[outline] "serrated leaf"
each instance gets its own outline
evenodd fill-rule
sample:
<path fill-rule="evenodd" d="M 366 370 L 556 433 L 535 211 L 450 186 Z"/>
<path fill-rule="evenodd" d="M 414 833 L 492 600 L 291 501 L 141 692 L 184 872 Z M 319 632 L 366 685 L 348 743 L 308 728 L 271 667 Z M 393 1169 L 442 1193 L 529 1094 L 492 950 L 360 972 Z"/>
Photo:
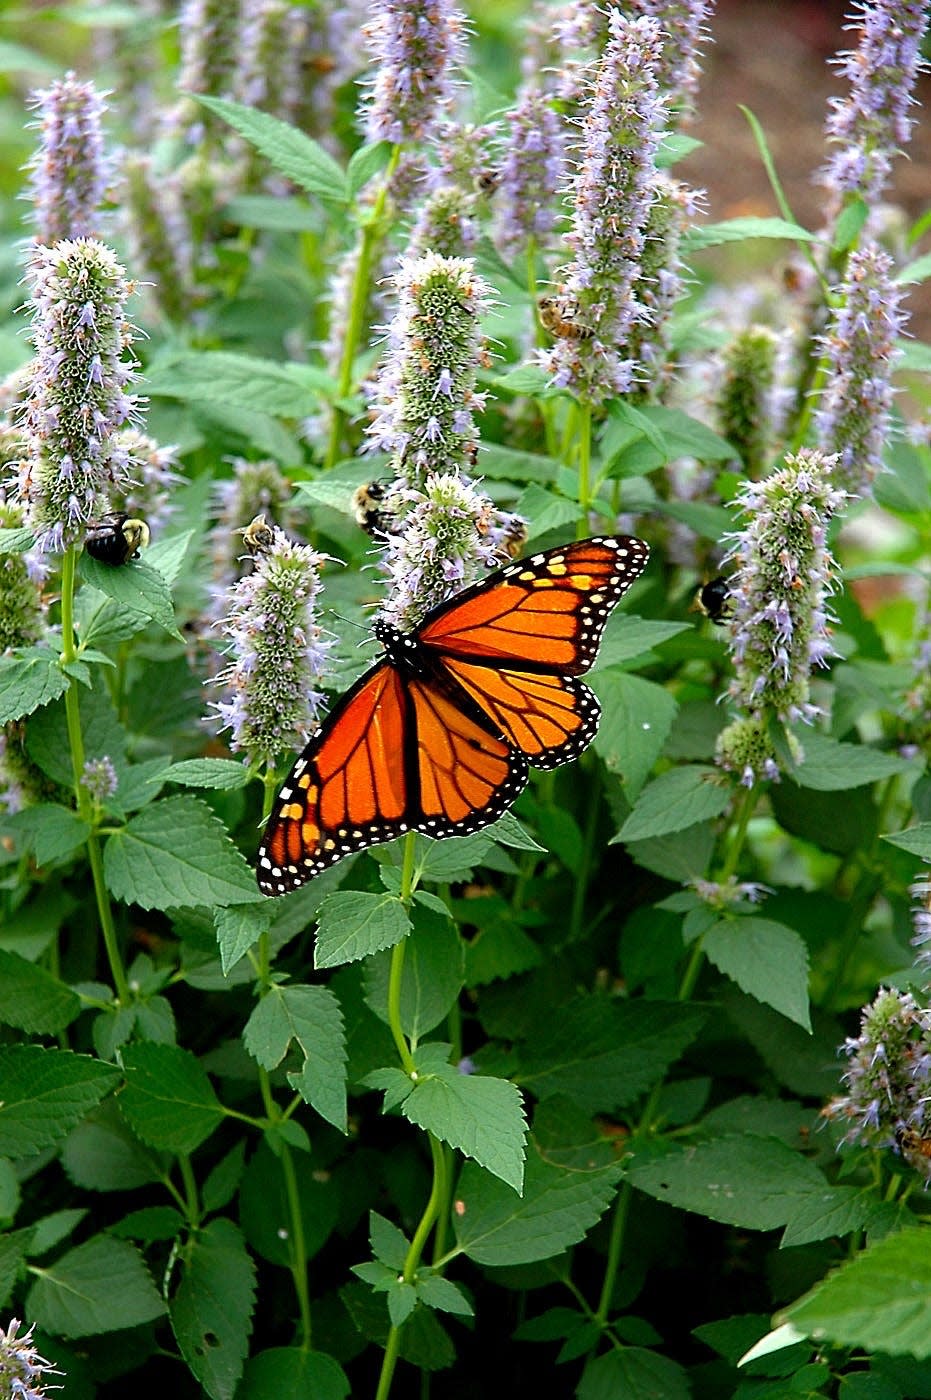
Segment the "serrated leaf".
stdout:
<path fill-rule="evenodd" d="M 76 1208 L 57 1211 L 40 1219 L 32 1228 L 32 1236 L 28 1252 L 31 1258 L 40 1257 L 54 1248 L 69 1236 L 88 1215 L 88 1210 L 81 1208 Z"/>
<path fill-rule="evenodd" d="M 246 786 L 250 779 L 249 771 L 240 763 L 225 759 L 211 758 L 184 760 L 170 765 L 162 775 L 163 781 L 185 786 L 230 791 Z"/>
<path fill-rule="evenodd" d="M 812 1163 L 774 1138 L 728 1135 L 649 1158 L 635 1158 L 628 1168 L 629 1180 L 639 1189 L 669 1205 L 701 1214 L 711 1219 L 755 1230 L 770 1230 L 785 1225 L 805 1198 L 824 1189 L 824 1177 Z"/>
<path fill-rule="evenodd" d="M 457 1285 L 438 1274 L 429 1273 L 417 1278 L 417 1293 L 419 1298 L 425 1305 L 434 1309 L 462 1316 L 474 1316 L 474 1309 L 462 1291 Z"/>
<path fill-rule="evenodd" d="M 0 1235 L 0 1307 L 5 1308 L 16 1284 L 32 1232 L 28 1229 Z"/>
<path fill-rule="evenodd" d="M 375 1211 L 370 1211 L 369 1216 L 369 1237 L 374 1258 L 395 1271 L 403 1270 L 411 1244 L 400 1229 Z"/>
<path fill-rule="evenodd" d="M 252 872 L 240 852 L 231 843 L 221 823 L 202 800 L 185 794 L 158 800 L 133 817 L 127 825 L 108 839 L 104 852 L 104 872 L 107 885 L 114 897 L 147 909 L 225 905 L 261 901 Z"/>
<path fill-rule="evenodd" d="M 651 681 L 627 673 L 602 671 L 592 675 L 590 682 L 602 705 L 602 715 L 594 746 L 609 770 L 622 778 L 627 795 L 632 799 L 641 788 L 666 742 L 678 709 L 677 702 L 667 690 Z"/>
<path fill-rule="evenodd" d="M 0 950 L 0 1023 L 34 1034 L 46 1035 L 56 1033 L 72 1022 L 81 1011 L 81 1001 L 70 988 L 42 968 L 13 953 Z"/>
<path fill-rule="evenodd" d="M 458 997 L 464 978 L 464 945 L 446 908 L 440 913 L 415 900 L 411 912 L 413 928 L 405 947 L 401 982 L 400 1021 L 405 1035 L 416 1042 L 443 1020 Z M 368 1005 L 385 1024 L 389 1023 L 388 1000 L 391 954 L 386 951 L 371 958 L 365 969 L 365 998 Z"/>
<path fill-rule="evenodd" d="M 919 857 L 925 861 L 931 861 L 931 822 L 925 822 L 916 825 L 904 831 L 896 833 L 883 835 L 882 839 L 895 846 Z"/>
<path fill-rule="evenodd" d="M 350 1394 L 350 1384 L 341 1366 L 327 1353 L 282 1347 L 269 1349 L 251 1357 L 247 1363 L 237 1400 L 267 1400 L 271 1395 L 277 1400 L 306 1400 L 312 1396 L 314 1400 L 345 1400 Z"/>
<path fill-rule="evenodd" d="M 243 1173 L 245 1156 L 245 1144 L 242 1140 L 216 1164 L 205 1180 L 202 1191 L 203 1204 L 206 1211 L 211 1212 L 218 1211 L 228 1204 L 235 1194 Z"/>
<path fill-rule="evenodd" d="M 888 753 L 862 745 L 840 742 L 820 734 L 806 732 L 800 735 L 804 752 L 804 760 L 793 769 L 792 776 L 800 786 L 820 791 L 846 790 L 908 771 L 908 762 L 896 754 Z"/>
<path fill-rule="evenodd" d="M 0 725 L 30 715 L 37 709 L 60 697 L 67 687 L 68 682 L 59 665 L 59 657 L 46 647 L 38 646 L 21 651 L 18 655 L 0 656 Z"/>
<path fill-rule="evenodd" d="M 316 399 L 310 367 L 284 365 L 257 357 L 221 351 L 213 351 L 175 357 L 157 364 L 151 371 L 146 386 L 149 395 L 196 401 L 208 405 L 221 405 L 235 408 L 239 413 L 258 412 L 264 417 L 299 418 L 309 413 Z"/>
<path fill-rule="evenodd" d="M 136 1326 L 152 1321 L 164 1314 L 166 1307 L 153 1282 L 138 1251 L 130 1244 L 105 1235 L 98 1235 L 46 1266 L 28 1295 L 26 1309 L 29 1319 L 51 1333 L 68 1338 L 89 1336 Z"/>
<path fill-rule="evenodd" d="M 127 1083 L 118 1100 L 121 1112 L 139 1138 L 154 1147 L 174 1152 L 190 1153 L 223 1122 L 224 1112 L 202 1067 L 194 1055 L 179 1047 L 149 1042 L 130 1046 L 123 1051 L 123 1060 Z"/>
<path fill-rule="evenodd" d="M 175 1239 L 183 1232 L 185 1224 L 184 1219 L 177 1209 L 167 1206 L 154 1206 L 145 1208 L 132 1212 L 110 1228 L 110 1233 L 116 1237 L 129 1239 L 148 1244 L 155 1242 Z"/>
<path fill-rule="evenodd" d="M 377 173 L 385 168 L 391 153 L 391 144 L 385 140 L 359 147 L 353 154 L 347 166 L 346 177 L 349 197 L 353 199 L 369 182 Z"/>
<path fill-rule="evenodd" d="M 710 961 L 755 999 L 767 1004 L 807 1030 L 811 1028 L 808 995 L 808 952 L 805 942 L 796 931 L 774 921 L 754 915 L 719 919 L 704 935 L 703 949 Z"/>
<path fill-rule="evenodd" d="M 533 482 L 525 488 L 513 509 L 528 521 L 528 542 L 553 530 L 565 528 L 573 523 L 578 514 L 578 505 Z"/>
<path fill-rule="evenodd" d="M 676 1362 L 655 1352 L 642 1347 L 626 1346 L 610 1351 L 587 1364 L 576 1391 L 577 1400 L 654 1400 L 661 1396 L 663 1400 L 690 1400 L 692 1391 L 687 1372 Z"/>
<path fill-rule="evenodd" d="M 614 612 L 608 623 L 598 656 L 598 671 L 602 672 L 609 667 L 621 665 L 645 655 L 680 633 L 691 630 L 689 624 L 685 623 L 645 619 L 636 615 Z"/>
<path fill-rule="evenodd" d="M 678 831 L 700 822 L 706 822 L 719 815 L 727 808 L 731 798 L 731 788 L 721 782 L 719 770 L 703 765 L 691 765 L 669 770 L 652 781 L 641 793 L 631 813 L 612 842 L 642 840 Z"/>
<path fill-rule="evenodd" d="M 298 129 L 268 114 L 227 100 L 197 95 L 196 100 L 225 121 L 267 158 L 273 166 L 299 187 L 328 202 L 346 204 L 348 196 L 347 181 L 343 170 L 326 150 Z"/>
<path fill-rule="evenodd" d="M 99 592 L 111 598 L 120 607 L 152 620 L 174 637 L 183 640 L 175 621 L 173 600 L 167 582 L 157 570 L 145 561 L 132 561 L 122 566 L 111 566 L 83 553 L 80 558 L 79 571 L 82 578 Z"/>
<path fill-rule="evenodd" d="M 0 1105 L 0 1155 L 14 1159 L 30 1157 L 58 1143 L 90 1109 L 96 1105 L 118 1080 L 119 1071 L 90 1057 L 64 1050 L 48 1049 L 33 1045 L 0 1047 L 0 1084 L 3 1090 Z"/>
<path fill-rule="evenodd" d="M 336 996 L 327 987 L 272 984 L 252 1012 L 243 1035 L 245 1047 L 266 1070 L 274 1069 L 282 1061 L 293 1039 L 306 1057 L 301 1071 L 288 1074 L 289 1083 L 328 1121 L 342 1132 L 346 1132 L 346 1044 L 341 1010 Z"/>
<path fill-rule="evenodd" d="M 314 962 L 315 968 L 326 968 L 357 960 L 370 954 L 395 945 L 411 931 L 410 917 L 398 897 L 388 894 L 379 895 L 360 892 L 339 892 L 326 896 L 319 909 Z"/>
<path fill-rule="evenodd" d="M 515 1085 L 505 1080 L 459 1073 L 453 1066 L 444 1066 L 442 1070 L 419 1082 L 403 1103 L 402 1110 L 405 1117 L 471 1158 L 520 1193 L 522 1189 L 526 1126 L 521 1094 Z"/>
<path fill-rule="evenodd" d="M 514 1077 L 540 1100 L 561 1093 L 589 1111 L 610 1111 L 627 1105 L 658 1081 L 700 1031 L 706 1014 L 699 1008 L 656 1001 L 612 1001 L 600 996 L 585 996 L 556 1008 L 546 1023 L 540 1025 L 532 1040 L 521 1047 Z"/>
<path fill-rule="evenodd" d="M 191 1370 L 212 1400 L 231 1400 L 243 1371 L 251 1331 L 255 1294 L 255 1267 L 247 1251 L 240 1230 L 228 1219 L 216 1218 L 195 1235 L 186 1256 L 186 1268 L 170 1308 L 172 1327 L 180 1349 Z"/>
<path fill-rule="evenodd" d="M 752 238 L 779 239 L 806 242 L 813 242 L 816 236 L 799 225 L 778 217 L 743 216 L 690 229 L 685 235 L 684 244 L 690 253 L 701 248 L 742 241 Z"/>
<path fill-rule="evenodd" d="M 836 1236 L 841 1237 L 865 1227 L 877 1204 L 876 1194 L 871 1189 L 861 1189 L 851 1186 L 825 1186 L 823 1191 L 813 1193 L 798 1203 L 781 1239 L 780 1247 L 785 1248 L 806 1244 Z"/>
<path fill-rule="evenodd" d="M 92 1112 L 71 1131 L 61 1150 L 62 1165 L 71 1181 L 82 1189 L 101 1192 L 129 1190 L 158 1181 L 163 1174 L 158 1155 L 138 1140 L 120 1115 L 113 1099 L 109 1099 Z"/>
<path fill-rule="evenodd" d="M 550 1163 L 532 1146 L 527 1161 L 522 1197 L 517 1197 L 509 1188 L 468 1162 L 464 1167 L 455 1194 L 454 1228 L 460 1248 L 475 1262 L 492 1266 L 517 1265 L 551 1257 L 581 1240 L 602 1215 L 613 1198 L 622 1169 L 619 1163 L 593 1170 L 563 1168 Z"/>
<path fill-rule="evenodd" d="M 178 533 L 173 533 L 154 540 L 146 549 L 146 562 L 160 574 L 170 588 L 181 574 L 191 542 L 196 534 L 192 529 Z"/>
<path fill-rule="evenodd" d="M 897 1356 L 911 1355 L 921 1360 L 931 1356 L 931 1238 L 925 1229 L 908 1228 L 881 1239 L 822 1281 L 798 1302 L 783 1312 L 782 1317 L 807 1336 Z"/>
<path fill-rule="evenodd" d="M 10 818 L 13 831 L 21 833 L 34 852 L 37 865 L 44 866 L 64 859 L 85 843 L 92 827 L 74 811 L 56 804 L 46 803 L 27 807 Z"/>

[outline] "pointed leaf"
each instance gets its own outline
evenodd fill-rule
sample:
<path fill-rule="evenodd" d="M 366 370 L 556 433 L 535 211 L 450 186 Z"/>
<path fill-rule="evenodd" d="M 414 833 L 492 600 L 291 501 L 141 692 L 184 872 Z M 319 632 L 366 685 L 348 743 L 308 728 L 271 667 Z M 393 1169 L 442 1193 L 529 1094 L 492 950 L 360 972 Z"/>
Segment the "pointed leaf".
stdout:
<path fill-rule="evenodd" d="M 175 1046 L 147 1042 L 128 1047 L 123 1054 L 127 1083 L 118 1100 L 121 1112 L 141 1140 L 155 1147 L 174 1152 L 190 1153 L 218 1127 L 224 1116 L 224 1112 L 202 1067 L 194 1054 Z"/>
<path fill-rule="evenodd" d="M 100 592 L 111 598 L 120 606 L 154 621 L 172 636 L 184 640 L 176 627 L 173 602 L 168 584 L 158 570 L 142 560 L 131 561 L 119 568 L 106 564 L 84 553 L 80 559 L 79 571 L 83 579 Z"/>
<path fill-rule="evenodd" d="M 48 1035 L 61 1030 L 75 1019 L 81 1010 L 80 1000 L 73 991 L 48 972 L 14 953 L 0 951 L 0 1023 L 34 1034 Z"/>
<path fill-rule="evenodd" d="M 459 1073 L 454 1067 L 447 1067 L 441 1075 L 437 1073 L 419 1082 L 403 1103 L 402 1112 L 408 1119 L 472 1158 L 519 1193 L 522 1188 L 526 1124 L 520 1092 L 510 1081 Z"/>
<path fill-rule="evenodd" d="M 0 1155 L 14 1159 L 30 1157 L 58 1143 L 118 1081 L 119 1070 L 90 1057 L 63 1050 L 42 1048 L 34 1044 L 0 1048 Z"/>
<path fill-rule="evenodd" d="M 197 101 L 227 122 L 269 160 L 272 165 L 295 184 L 326 201 L 345 204 L 348 197 L 346 177 L 342 169 L 328 152 L 298 129 L 265 113 L 228 100 L 197 95 Z"/>
<path fill-rule="evenodd" d="M 411 928 L 410 919 L 400 900 L 394 895 L 357 892 L 340 892 L 326 896 L 318 911 L 319 924 L 316 942 L 314 964 L 316 968 L 326 968 L 353 961 L 395 945 L 408 934 Z"/>
<path fill-rule="evenodd" d="M 166 1307 L 154 1284 L 138 1251 L 130 1244 L 105 1235 L 97 1235 L 46 1267 L 28 1295 L 26 1308 L 29 1319 L 51 1333 L 65 1337 L 82 1337 L 136 1326 L 152 1321 L 165 1313 Z"/>
<path fill-rule="evenodd" d="M 608 1352 L 588 1364 L 576 1391 L 577 1400 L 653 1400 L 661 1396 L 663 1400 L 690 1400 L 692 1391 L 687 1372 L 676 1362 L 653 1351 L 641 1347 L 626 1346 Z"/>
<path fill-rule="evenodd" d="M 405 1035 L 417 1041 L 441 1022 L 455 1003 L 463 984 L 464 970 L 464 948 L 457 929 L 445 907 L 440 912 L 415 900 L 411 912 L 413 927 L 405 947 L 401 987 L 400 1021 Z M 365 970 L 365 1000 L 382 1022 L 388 1023 L 388 990 L 391 954 L 385 951 L 369 960 Z"/>
<path fill-rule="evenodd" d="M 237 1400 L 306 1400 L 345 1400 L 350 1394 L 350 1384 L 341 1366 L 327 1353 L 305 1350 L 295 1347 L 281 1347 L 263 1351 L 251 1357 L 247 1363 Z"/>
<path fill-rule="evenodd" d="M 240 1230 L 228 1219 L 216 1218 L 192 1239 L 183 1278 L 170 1307 L 172 1326 L 181 1351 L 191 1370 L 212 1400 L 231 1400 L 243 1371 L 251 1331 L 255 1294 L 255 1267 L 247 1251 Z"/>
<path fill-rule="evenodd" d="M 292 1040 L 298 1042 L 306 1060 L 301 1071 L 288 1074 L 289 1082 L 322 1116 L 341 1131 L 346 1131 L 346 1048 L 342 1014 L 338 1000 L 328 988 L 316 986 L 272 985 L 253 1011 L 243 1036 L 246 1048 L 265 1069 L 274 1069 L 284 1057 Z"/>
<path fill-rule="evenodd" d="M 60 668 L 58 656 L 47 647 L 37 646 L 15 654 L 0 656 L 0 725 L 21 718 L 62 695 L 67 687 L 67 679 Z"/>
<path fill-rule="evenodd" d="M 731 799 L 731 789 L 721 778 L 719 770 L 703 765 L 691 765 L 670 769 L 652 781 L 641 793 L 632 811 L 612 842 L 639 840 L 681 830 L 699 822 L 707 822 L 724 811 Z"/>
<path fill-rule="evenodd" d="M 724 918 L 716 922 L 704 935 L 703 948 L 710 961 L 735 982 L 744 992 L 769 1005 L 807 1030 L 811 1028 L 808 995 L 808 954 L 805 942 L 797 932 L 774 921 L 756 916 Z"/>

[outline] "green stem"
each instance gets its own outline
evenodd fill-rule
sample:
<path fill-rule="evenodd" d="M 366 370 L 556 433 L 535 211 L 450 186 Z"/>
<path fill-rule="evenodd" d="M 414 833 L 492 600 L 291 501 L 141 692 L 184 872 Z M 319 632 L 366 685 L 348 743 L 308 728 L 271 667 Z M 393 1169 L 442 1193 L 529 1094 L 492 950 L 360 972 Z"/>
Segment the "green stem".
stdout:
<path fill-rule="evenodd" d="M 748 788 L 741 788 L 741 798 L 737 812 L 737 818 L 726 856 L 718 876 L 718 883 L 725 883 L 735 873 L 743 850 L 749 823 L 755 807 L 757 793 L 756 784 Z"/>
<path fill-rule="evenodd" d="M 94 813 L 91 798 L 81 781 L 85 760 L 85 754 L 81 726 L 77 682 L 66 674 L 65 709 L 76 805 L 80 816 L 91 828 L 86 841 L 98 912 L 106 952 L 119 1004 L 130 1005 L 132 997 L 118 944 L 109 898 L 104 879 L 102 853 L 98 835 L 94 827 Z M 61 592 L 61 614 L 62 636 L 61 663 L 63 668 L 76 661 L 77 653 L 74 635 L 73 606 L 77 552 L 71 545 L 63 557 Z"/>
<path fill-rule="evenodd" d="M 285 1184 L 289 1218 L 289 1252 L 291 1260 L 291 1270 L 299 1306 L 301 1325 L 301 1350 L 308 1351 L 312 1349 L 312 1328 L 307 1276 L 307 1255 L 300 1199 L 293 1159 L 289 1145 L 281 1140 L 278 1145 Z"/>
<path fill-rule="evenodd" d="M 416 1067 L 401 1025 L 401 990 L 406 941 L 402 939 L 392 950 L 389 975 L 388 998 L 388 1010 L 389 1026 L 405 1073 L 413 1076 L 416 1072 Z"/>
<path fill-rule="evenodd" d="M 345 399 L 351 391 L 354 362 L 364 320 L 369 291 L 371 271 L 377 245 L 382 235 L 385 210 L 391 182 L 401 156 L 401 145 L 395 145 L 392 152 L 370 215 L 361 226 L 348 322 L 343 343 L 337 383 L 337 399 Z M 336 403 L 333 408 L 330 436 L 324 465 L 326 470 L 332 469 L 339 457 L 346 412 Z"/>
<path fill-rule="evenodd" d="M 579 404 L 578 413 L 578 487 L 579 517 L 576 535 L 578 539 L 585 539 L 590 532 L 589 515 L 591 507 L 591 446 L 592 412 L 590 403 Z"/>
<path fill-rule="evenodd" d="M 606 1327 L 609 1308 L 620 1264 L 633 1187 L 625 1179 L 620 1188 L 612 1222 L 604 1279 L 595 1316 L 600 1328 Z"/>
<path fill-rule="evenodd" d="M 589 804 L 583 834 L 583 843 L 574 888 L 568 936 L 569 944 L 581 939 L 587 889 L 591 870 L 595 840 L 600 812 L 600 784 L 593 782 L 588 797 Z M 597 770 L 591 775 L 597 779 Z"/>
<path fill-rule="evenodd" d="M 184 1205 L 186 1217 L 189 1225 L 196 1229 L 200 1222 L 201 1216 L 197 1184 L 189 1156 L 185 1153 L 181 1153 L 178 1158 L 179 1167 L 184 1188 Z"/>

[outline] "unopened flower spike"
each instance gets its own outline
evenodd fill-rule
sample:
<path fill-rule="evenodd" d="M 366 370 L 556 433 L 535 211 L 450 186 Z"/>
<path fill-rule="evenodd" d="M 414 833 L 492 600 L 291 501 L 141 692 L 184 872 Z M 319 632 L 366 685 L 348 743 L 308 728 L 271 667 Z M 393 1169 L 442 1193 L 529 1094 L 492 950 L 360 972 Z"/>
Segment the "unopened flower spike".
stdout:
<path fill-rule="evenodd" d="M 811 722 L 819 712 L 809 696 L 812 667 L 825 665 L 834 654 L 830 639 L 828 599 L 834 589 L 835 565 L 826 543 L 826 528 L 832 516 L 841 509 L 848 495 L 833 484 L 834 460 L 816 451 L 803 450 L 796 456 L 787 456 L 785 466 L 758 483 L 745 482 L 737 497 L 745 522 L 724 559 L 732 610 L 729 626 L 734 675 L 727 693 L 741 714 L 718 736 L 717 759 L 724 767 L 739 774 L 745 786 L 780 775 L 771 734 L 771 726 Z"/>
<path fill-rule="evenodd" d="M 103 95 L 98 92 L 92 82 L 79 82 L 72 72 L 43 90 L 34 93 L 30 104 L 39 114 L 40 145 L 30 163 L 36 241 L 49 246 L 61 240 L 93 237 L 100 233 L 101 207 L 110 172 L 104 152 L 102 118 L 106 108 Z"/>
<path fill-rule="evenodd" d="M 222 689 L 222 698 L 214 703 L 222 730 L 231 730 L 230 749 L 247 755 L 250 763 L 273 765 L 281 755 L 301 746 L 318 721 L 323 703 L 321 683 L 325 674 L 328 646 L 316 619 L 316 601 L 321 587 L 319 573 L 325 557 L 307 546 L 294 543 L 276 526 L 271 541 L 255 553 L 252 571 L 230 587 L 222 630 L 228 641 L 229 663 L 211 684 Z"/>
<path fill-rule="evenodd" d="M 613 9 L 609 17 L 609 36 L 583 116 L 585 139 L 573 188 L 573 222 L 567 240 L 575 257 L 565 269 L 556 294 L 566 313 L 562 320 L 579 328 L 577 333 L 558 335 L 553 346 L 537 353 L 555 386 L 567 389 L 584 402 L 596 404 L 630 391 L 636 383 L 636 365 L 622 349 L 637 321 L 649 315 L 633 291 L 640 274 L 646 229 L 654 196 L 655 158 L 666 116 L 656 77 L 662 54 L 662 33 L 657 20 L 644 17 L 632 20 Z"/>
<path fill-rule="evenodd" d="M 134 334 L 124 306 L 134 287 L 109 248 L 94 239 L 79 239 L 36 249 L 29 268 L 35 354 L 32 393 L 23 410 L 25 451 L 20 470 L 19 494 L 26 508 L 26 524 L 35 531 L 37 548 L 46 553 L 60 553 L 77 541 L 88 522 L 108 510 L 108 492 L 126 490 L 131 482 L 127 451 L 118 434 L 131 420 L 136 400 L 125 391 L 135 377 L 135 361 L 128 357 Z"/>
<path fill-rule="evenodd" d="M 133 262 L 145 279 L 153 299 L 169 321 L 180 325 L 190 317 L 194 300 L 193 275 L 193 253 L 178 180 L 172 172 L 157 171 L 148 155 L 134 153 L 126 156 L 122 165 L 126 196 L 126 215 L 133 252 Z"/>
<path fill-rule="evenodd" d="M 722 352 L 721 380 L 715 398 L 716 425 L 720 434 L 735 447 L 744 471 L 751 477 L 759 477 L 768 464 L 774 433 L 773 394 L 779 341 L 774 331 L 764 325 L 751 325 L 734 335 Z"/>
<path fill-rule="evenodd" d="M 838 288 L 839 305 L 821 342 L 828 364 L 828 378 L 814 419 L 820 449 L 838 456 L 833 478 L 837 484 L 853 494 L 864 494 L 883 468 L 883 450 L 890 434 L 890 412 L 893 398 L 892 371 L 900 353 L 896 344 L 907 318 L 900 308 L 902 291 L 894 285 L 892 259 L 875 244 L 869 243 L 849 255 L 843 284 Z"/>

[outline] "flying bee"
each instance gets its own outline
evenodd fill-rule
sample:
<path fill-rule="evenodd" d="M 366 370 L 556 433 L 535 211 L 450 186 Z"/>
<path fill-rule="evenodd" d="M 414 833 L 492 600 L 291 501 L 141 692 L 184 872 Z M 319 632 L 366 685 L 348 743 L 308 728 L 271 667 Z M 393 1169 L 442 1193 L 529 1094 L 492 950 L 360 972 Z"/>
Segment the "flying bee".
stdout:
<path fill-rule="evenodd" d="M 383 505 L 387 492 L 384 485 L 376 481 L 360 485 L 354 492 L 352 498 L 352 511 L 354 519 L 361 529 L 373 537 L 379 537 L 389 532 L 391 527 L 391 517 L 385 510 Z"/>
<path fill-rule="evenodd" d="M 242 533 L 244 546 L 253 557 L 268 551 L 274 539 L 274 527 L 269 525 L 263 513 L 254 517 L 248 525 L 235 533 Z"/>
<path fill-rule="evenodd" d="M 568 295 L 543 295 L 538 298 L 538 311 L 540 322 L 550 335 L 558 339 L 582 340 L 592 338 L 594 331 L 579 321 L 580 308 L 576 299 Z"/>
<path fill-rule="evenodd" d="M 111 512 L 88 525 L 85 540 L 85 550 L 94 559 L 112 566 L 121 566 L 139 557 L 139 549 L 147 547 L 150 540 L 150 531 L 146 522 L 140 518 L 131 517 L 122 512 Z"/>
<path fill-rule="evenodd" d="M 714 623 L 722 625 L 727 622 L 732 612 L 730 588 L 726 579 L 719 575 L 702 585 L 696 593 L 692 610 L 700 611 Z"/>

